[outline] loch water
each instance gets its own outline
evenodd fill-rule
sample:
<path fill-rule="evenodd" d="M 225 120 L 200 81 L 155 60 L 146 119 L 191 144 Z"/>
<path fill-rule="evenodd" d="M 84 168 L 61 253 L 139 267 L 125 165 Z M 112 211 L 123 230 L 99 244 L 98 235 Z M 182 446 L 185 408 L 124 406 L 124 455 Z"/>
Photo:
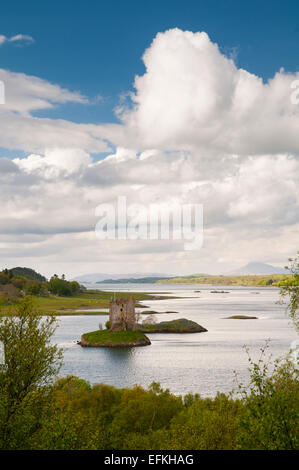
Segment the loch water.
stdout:
<path fill-rule="evenodd" d="M 296 333 L 285 313 L 285 306 L 277 304 L 279 297 L 279 290 L 274 288 L 173 284 L 102 284 L 92 285 L 88 284 L 88 288 L 96 288 L 120 295 L 122 291 L 137 291 L 154 293 L 160 296 L 173 295 L 180 298 L 144 301 L 145 310 L 154 310 L 159 312 L 176 311 L 177 313 L 155 315 L 158 321 L 185 318 L 195 321 L 207 329 L 206 333 L 172 334 L 149 334 L 151 346 L 127 349 L 113 348 L 83 348 L 77 344 L 82 333 L 96 330 L 108 320 L 108 315 L 83 315 L 58 317 L 58 327 L 53 340 L 64 349 L 64 363 L 59 376 L 76 375 L 92 383 L 104 383 L 120 387 L 130 387 L 137 384 L 147 387 L 154 381 L 176 394 L 197 393 L 204 397 L 213 397 L 218 392 L 229 392 L 237 387 L 235 379 L 235 371 L 240 382 L 248 383 L 248 356 L 243 346 L 247 346 L 253 359 L 259 359 L 261 349 L 269 339 L 268 352 L 272 354 L 273 359 L 286 355 L 290 349 L 291 343 L 297 339 Z M 234 315 L 257 316 L 257 320 L 241 320 L 224 318 Z M 212 293 L 214 289 L 228 293 Z"/>

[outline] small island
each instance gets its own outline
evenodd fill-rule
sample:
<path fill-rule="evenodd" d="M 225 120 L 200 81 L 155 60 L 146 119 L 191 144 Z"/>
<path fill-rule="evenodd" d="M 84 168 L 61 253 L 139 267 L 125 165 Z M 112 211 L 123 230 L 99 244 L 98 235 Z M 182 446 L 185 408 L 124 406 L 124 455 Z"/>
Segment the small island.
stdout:
<path fill-rule="evenodd" d="M 214 290 L 210 291 L 210 293 L 231 293 L 229 291 L 219 290 Z"/>
<path fill-rule="evenodd" d="M 144 346 L 152 344 L 151 343 L 148 337 L 144 334 L 139 331 L 132 331 L 128 330 L 122 331 L 111 331 L 107 329 L 105 330 L 100 330 L 88 333 L 82 335 L 80 343 L 81 347 L 129 347 Z"/>
<path fill-rule="evenodd" d="M 170 311 L 160 312 L 153 310 L 145 310 L 140 312 L 140 315 L 154 315 L 159 314 L 157 315 L 163 314 L 178 313 L 177 311 Z"/>
<path fill-rule="evenodd" d="M 150 345 L 152 341 L 143 333 L 192 333 L 207 332 L 205 328 L 195 322 L 184 318 L 157 323 L 155 319 L 154 315 L 150 315 L 140 324 L 137 320 L 140 314 L 136 315 L 135 310 L 136 302 L 132 296 L 128 299 L 121 298 L 116 300 L 110 300 L 109 316 L 109 320 L 106 324 L 106 330 L 99 330 L 83 334 L 81 340 L 78 344 L 84 347 L 133 347 Z"/>
<path fill-rule="evenodd" d="M 153 324 L 146 323 L 138 326 L 138 330 L 141 332 L 150 333 L 194 333 L 207 332 L 208 330 L 203 327 L 195 322 L 182 318 L 183 319 L 178 319 L 170 321 L 165 321 L 157 323 L 151 323 Z"/>
<path fill-rule="evenodd" d="M 236 315 L 232 316 L 223 318 L 226 319 L 238 319 L 242 320 L 251 319 L 258 319 L 258 317 L 253 316 L 239 315 Z"/>
<path fill-rule="evenodd" d="M 109 320 L 106 325 L 107 329 L 103 330 L 99 330 L 92 332 L 83 334 L 79 343 L 82 347 L 134 347 L 150 345 L 151 343 L 149 339 L 143 332 L 138 331 L 135 312 L 136 302 L 132 296 L 126 299 L 120 298 L 116 300 L 110 299 L 109 314 Z"/>

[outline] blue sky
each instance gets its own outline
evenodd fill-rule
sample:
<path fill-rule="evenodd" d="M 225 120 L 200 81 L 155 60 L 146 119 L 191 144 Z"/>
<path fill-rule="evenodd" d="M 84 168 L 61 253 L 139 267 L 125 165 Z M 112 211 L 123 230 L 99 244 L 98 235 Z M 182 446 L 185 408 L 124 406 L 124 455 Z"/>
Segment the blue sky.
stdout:
<path fill-rule="evenodd" d="M 36 42 L 25 47 L 13 47 L 8 44 L 0 47 L 0 66 L 12 71 L 34 75 L 72 90 L 77 90 L 92 99 L 100 95 L 103 99 L 98 103 L 88 106 L 69 104 L 51 110 L 36 112 L 36 116 L 61 117 L 77 122 L 117 122 L 113 109 L 118 103 L 119 95 L 131 90 L 135 74 L 142 74 L 145 68 L 140 58 L 157 33 L 174 27 L 195 32 L 206 31 L 213 42 L 218 44 L 222 52 L 228 55 L 233 54 L 238 66 L 262 77 L 265 81 L 282 67 L 292 72 L 297 69 L 299 50 L 299 2 L 295 0 L 253 0 L 249 1 L 225 0 L 157 0 L 145 1 L 127 0 L 93 1 L 45 0 L 41 2 L 36 0 L 1 2 L 0 32 L 9 37 L 19 33 L 31 35 Z"/>

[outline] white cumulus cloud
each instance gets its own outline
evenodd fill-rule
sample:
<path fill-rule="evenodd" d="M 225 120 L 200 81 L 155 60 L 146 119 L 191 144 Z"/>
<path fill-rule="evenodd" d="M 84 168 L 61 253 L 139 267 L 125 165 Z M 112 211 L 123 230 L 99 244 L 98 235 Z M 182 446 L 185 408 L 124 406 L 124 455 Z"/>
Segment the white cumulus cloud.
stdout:
<path fill-rule="evenodd" d="M 22 149 L 26 154 L 25 158 L 0 158 L 1 209 L 0 232 L 0 256 L 12 264 L 29 265 L 50 274 L 59 269 L 69 275 L 81 272 L 109 270 L 116 265 L 115 271 L 207 272 L 222 266 L 229 269 L 253 260 L 282 264 L 298 250 L 299 212 L 299 107 L 291 103 L 291 82 L 299 77 L 299 73 L 287 73 L 282 69 L 266 82 L 249 71 L 238 68 L 231 57 L 226 57 L 204 32 L 196 33 L 174 29 L 157 35 L 144 55 L 145 73 L 135 79 L 130 105 L 118 109 L 120 124 L 83 124 L 34 116 L 34 111 L 72 102 L 86 104 L 90 101 L 79 92 L 73 92 L 36 77 L 0 70 L 0 79 L 6 83 L 8 100 L 5 106 L 0 106 L 0 146 L 9 149 Z M 204 245 L 199 252 L 185 252 L 181 242 L 138 240 L 134 242 L 114 240 L 98 241 L 95 235 L 95 208 L 102 203 L 115 204 L 119 195 L 127 197 L 127 203 L 159 203 L 204 204 Z M 104 160 L 93 161 L 91 153 L 110 151 Z"/>
<path fill-rule="evenodd" d="M 222 54 L 216 44 L 211 41 L 205 32 L 196 33 L 174 29 L 158 34 L 143 56 L 146 72 L 135 79 L 135 93 L 131 94 L 133 107 L 121 110 L 120 115 L 131 134 L 142 147 L 158 147 L 165 150 L 174 149 L 195 150 L 199 152 L 212 154 L 223 153 L 256 154 L 290 152 L 299 152 L 298 128 L 299 124 L 299 107 L 292 104 L 290 99 L 292 82 L 299 77 L 299 73 L 289 74 L 282 69 L 265 84 L 261 78 L 243 69 L 238 69 L 233 60 Z"/>
<path fill-rule="evenodd" d="M 45 177 L 56 177 L 62 172 L 69 174 L 78 172 L 82 168 L 88 166 L 92 161 L 90 155 L 81 149 L 71 148 L 55 148 L 46 150 L 44 156 L 33 154 L 30 155 L 26 158 L 12 160 L 18 167 L 28 173 L 34 173 L 36 172 L 41 173 Z"/>

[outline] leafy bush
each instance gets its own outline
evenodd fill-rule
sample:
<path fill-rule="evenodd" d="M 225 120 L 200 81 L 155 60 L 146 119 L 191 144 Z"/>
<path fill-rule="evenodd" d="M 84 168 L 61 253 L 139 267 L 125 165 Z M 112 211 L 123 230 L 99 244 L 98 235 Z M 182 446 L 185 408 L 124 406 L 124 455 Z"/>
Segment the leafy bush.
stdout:
<path fill-rule="evenodd" d="M 295 259 L 289 258 L 290 266 L 285 268 L 289 269 L 292 275 L 284 281 L 280 283 L 281 291 L 280 289 L 281 300 L 281 304 L 283 301 L 286 297 L 288 299 L 287 308 L 287 312 L 289 316 L 292 320 L 298 333 L 299 331 L 299 276 L 299 251 L 298 255 Z"/>
<path fill-rule="evenodd" d="M 51 343 L 51 338 L 55 330 L 55 318 L 51 316 L 45 318 L 35 311 L 30 298 L 26 298 L 13 308 L 12 315 L 5 317 L 0 317 L 0 340 L 4 344 L 5 358 L 5 364 L 0 367 L 0 449 L 7 449 L 24 448 L 26 441 L 40 425 L 42 417 L 48 406 L 51 389 L 46 385 L 51 383 L 61 364 L 61 351 Z"/>
<path fill-rule="evenodd" d="M 240 435 L 239 442 L 240 448 L 251 449 L 278 450 L 285 449 L 297 449 L 299 445 L 298 425 L 299 413 L 298 405 L 299 401 L 298 372 L 298 367 L 296 363 L 287 358 L 281 363 L 278 359 L 272 364 L 265 359 L 265 353 L 266 347 L 262 351 L 262 355 L 258 362 L 254 362 L 249 358 L 251 366 L 251 381 L 249 389 L 240 385 L 240 390 L 243 396 L 243 400 L 245 405 L 242 416 L 240 420 Z"/>

